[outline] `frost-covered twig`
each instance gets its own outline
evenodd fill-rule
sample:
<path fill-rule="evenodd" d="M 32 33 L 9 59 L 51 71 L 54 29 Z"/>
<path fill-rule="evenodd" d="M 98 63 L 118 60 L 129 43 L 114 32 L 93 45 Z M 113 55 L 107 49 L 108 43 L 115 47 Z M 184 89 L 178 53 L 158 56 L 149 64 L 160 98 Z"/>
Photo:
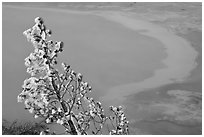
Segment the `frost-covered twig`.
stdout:
<path fill-rule="evenodd" d="M 31 113 L 33 113 L 35 118 L 39 117 L 44 118 L 47 124 L 52 123 L 57 123 L 61 125 L 65 128 L 65 132 L 72 135 L 81 134 L 81 135 L 93 133 L 94 134 L 102 134 L 102 129 L 105 123 L 109 118 L 105 116 L 103 108 L 100 102 L 96 101 L 92 98 L 88 97 L 87 95 L 92 89 L 90 85 L 87 82 L 83 81 L 83 77 L 80 73 L 76 73 L 70 66 L 65 63 L 62 63 L 63 73 L 62 73 L 54 67 L 57 63 L 57 57 L 59 53 L 63 51 L 63 42 L 59 41 L 53 42 L 52 40 L 48 40 L 47 37 L 51 36 L 51 30 L 47 29 L 43 22 L 42 18 L 38 17 L 35 20 L 35 25 L 31 28 L 27 30 L 23 33 L 27 38 L 34 46 L 34 52 L 29 55 L 25 60 L 25 64 L 27 68 L 27 72 L 32 76 L 25 80 L 23 86 L 22 85 L 23 90 L 18 97 L 18 101 L 20 102 L 24 101 L 26 109 Z M 113 113 L 116 120 L 114 124 L 116 129 L 113 129 L 109 134 L 128 134 L 128 124 L 125 118 L 120 106 L 117 112 L 114 107 L 110 110 L 115 113 Z M 48 128 L 47 130 L 42 132 L 41 134 L 51 134 Z"/>

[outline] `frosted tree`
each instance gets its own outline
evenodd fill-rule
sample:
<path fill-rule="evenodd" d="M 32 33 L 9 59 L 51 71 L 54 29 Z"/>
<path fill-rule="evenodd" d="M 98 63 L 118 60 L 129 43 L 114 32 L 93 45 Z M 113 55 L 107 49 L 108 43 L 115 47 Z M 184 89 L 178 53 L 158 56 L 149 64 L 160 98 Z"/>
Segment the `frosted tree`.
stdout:
<path fill-rule="evenodd" d="M 22 92 L 18 96 L 18 102 L 24 102 L 25 106 L 25 109 L 32 113 L 35 118 L 39 117 L 45 119 L 46 124 L 57 123 L 64 127 L 65 131 L 64 134 L 78 135 L 95 134 L 103 134 L 104 128 L 106 128 L 110 135 L 125 135 L 129 134 L 128 127 L 128 122 L 124 113 L 121 106 L 117 107 L 110 106 L 110 110 L 113 114 L 109 116 L 104 115 L 104 110 L 101 103 L 97 101 L 92 98 L 87 96 L 92 90 L 91 86 L 87 82 L 83 81 L 83 77 L 81 73 L 76 73 L 70 66 L 63 62 L 62 65 L 63 73 L 56 69 L 57 59 L 58 54 L 63 51 L 64 42 L 58 41 L 54 42 L 51 40 L 46 39 L 51 36 L 51 30 L 47 29 L 41 17 L 36 17 L 34 26 L 27 30 L 23 33 L 27 38 L 27 40 L 33 44 L 34 50 L 25 60 L 25 65 L 27 68 L 27 72 L 32 76 L 25 80 L 22 86 Z M 55 134 L 47 130 L 41 132 L 41 135 L 48 134 Z"/>

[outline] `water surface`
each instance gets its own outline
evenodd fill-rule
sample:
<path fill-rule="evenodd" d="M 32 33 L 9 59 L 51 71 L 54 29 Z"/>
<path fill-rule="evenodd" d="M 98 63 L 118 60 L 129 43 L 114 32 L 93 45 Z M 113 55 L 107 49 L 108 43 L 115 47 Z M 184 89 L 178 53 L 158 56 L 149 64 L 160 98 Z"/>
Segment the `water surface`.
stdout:
<path fill-rule="evenodd" d="M 4 6 L 3 9 L 3 86 L 3 107 L 2 105 L 3 118 L 12 119 L 30 119 L 32 116 L 26 111 L 24 111 L 24 105 L 16 102 L 16 97 L 21 91 L 21 86 L 24 79 L 30 77 L 26 73 L 26 69 L 24 65 L 24 58 L 28 56 L 33 49 L 30 43 L 27 42 L 25 37 L 23 37 L 22 32 L 30 27 L 34 24 L 33 21 L 36 16 L 40 16 L 44 18 L 46 26 L 52 29 L 53 33 L 52 39 L 62 41 L 66 44 L 63 53 L 59 56 L 59 61 L 63 61 L 69 63 L 74 70 L 83 74 L 85 79 L 93 86 L 93 96 L 97 98 L 103 95 L 105 95 L 108 89 L 123 84 L 141 81 L 153 75 L 155 70 L 165 66 L 160 61 L 166 57 L 162 43 L 158 40 L 149 36 L 145 36 L 133 30 L 127 28 L 120 24 L 106 20 L 103 18 L 95 15 L 75 14 L 73 13 L 48 10 L 44 10 L 32 8 L 17 8 Z"/>

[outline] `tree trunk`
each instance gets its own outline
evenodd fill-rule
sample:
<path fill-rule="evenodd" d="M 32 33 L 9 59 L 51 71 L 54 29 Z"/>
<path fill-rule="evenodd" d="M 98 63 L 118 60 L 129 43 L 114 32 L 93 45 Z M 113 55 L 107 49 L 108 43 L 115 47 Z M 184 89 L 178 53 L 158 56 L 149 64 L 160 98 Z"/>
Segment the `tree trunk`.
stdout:
<path fill-rule="evenodd" d="M 71 130 L 71 135 L 77 135 L 77 133 L 76 129 L 72 120 L 68 120 L 69 125 Z"/>

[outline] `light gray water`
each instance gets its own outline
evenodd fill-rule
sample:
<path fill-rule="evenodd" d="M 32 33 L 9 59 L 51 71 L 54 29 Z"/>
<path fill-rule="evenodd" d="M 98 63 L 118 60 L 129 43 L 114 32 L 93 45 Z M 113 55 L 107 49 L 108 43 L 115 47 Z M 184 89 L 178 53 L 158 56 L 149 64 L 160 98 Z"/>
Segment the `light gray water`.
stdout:
<path fill-rule="evenodd" d="M 162 43 L 158 40 L 151 37 L 145 36 L 139 33 L 114 22 L 109 21 L 101 17 L 93 15 L 77 14 L 53 10 L 41 10 L 33 8 L 16 8 L 7 6 L 3 6 L 2 21 L 3 28 L 2 33 L 3 34 L 2 41 L 3 52 L 2 61 L 2 117 L 10 121 L 17 119 L 20 120 L 35 120 L 28 111 L 24 110 L 24 104 L 20 103 L 17 103 L 16 97 L 21 91 L 21 86 L 23 83 L 24 79 L 29 77 L 24 66 L 24 60 L 30 53 L 33 49 L 31 45 L 22 34 L 22 32 L 30 27 L 34 24 L 34 19 L 37 15 L 43 17 L 45 21 L 45 25 L 53 31 L 52 40 L 62 41 L 66 44 L 64 50 L 58 58 L 59 62 L 65 62 L 71 65 L 74 70 L 83 74 L 85 79 L 90 83 L 93 88 L 92 94 L 94 98 L 98 99 L 105 94 L 111 88 L 130 83 L 142 81 L 152 76 L 155 70 L 165 67 L 161 62 L 166 56 Z M 135 118 L 139 119 L 157 117 L 161 116 L 157 111 L 149 113 L 149 110 L 140 112 L 137 111 L 137 107 L 144 104 L 151 104 L 151 101 L 160 100 L 165 100 L 166 96 L 163 92 L 168 89 L 177 88 L 194 90 L 192 87 L 197 87 L 196 91 L 201 89 L 200 79 L 196 79 L 191 83 L 185 83 L 182 85 L 176 83 L 168 86 L 154 89 L 148 89 L 153 91 L 151 92 L 146 92 L 131 96 L 126 102 L 127 114 L 131 120 Z M 142 121 L 131 124 L 131 128 L 139 128 L 151 134 L 197 134 L 200 129 L 200 125 L 195 126 L 195 127 L 179 125 L 168 121 L 151 122 L 151 121 Z M 112 104 L 104 104 L 108 106 Z M 159 94 L 156 92 L 162 92 Z"/>

